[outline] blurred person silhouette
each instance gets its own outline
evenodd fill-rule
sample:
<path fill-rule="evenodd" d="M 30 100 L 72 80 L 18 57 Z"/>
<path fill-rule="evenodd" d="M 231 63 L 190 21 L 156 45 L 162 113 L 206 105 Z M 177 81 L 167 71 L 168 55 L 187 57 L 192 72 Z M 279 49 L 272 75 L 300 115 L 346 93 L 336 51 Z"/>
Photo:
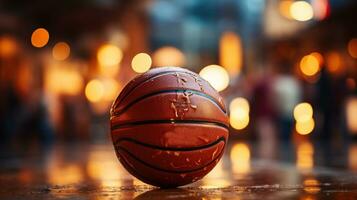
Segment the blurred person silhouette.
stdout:
<path fill-rule="evenodd" d="M 265 143 L 274 144 L 274 141 L 276 141 L 276 129 L 274 121 L 276 114 L 274 110 L 273 103 L 274 100 L 272 94 L 272 81 L 273 81 L 271 72 L 269 68 L 259 68 L 254 72 L 255 78 L 254 76 L 255 82 L 252 91 L 252 98 L 251 115 L 254 120 L 254 125 L 257 136 L 257 140 Z"/>
<path fill-rule="evenodd" d="M 62 95 L 58 99 L 60 106 L 59 112 L 60 118 L 58 122 L 58 126 L 55 132 L 63 139 L 70 142 L 81 141 L 87 141 L 90 137 L 90 124 L 91 124 L 90 120 L 91 113 L 88 112 L 90 108 L 86 107 L 85 99 L 81 98 L 81 96 L 77 97 L 78 96 L 68 96 Z"/>
<path fill-rule="evenodd" d="M 9 59 L 5 59 L 0 64 L 0 72 L 1 83 L 0 92 L 2 96 L 0 99 L 0 133 L 2 146 L 26 147 L 36 140 L 41 144 L 48 144 L 52 142 L 54 134 L 52 126 L 48 118 L 47 108 L 44 99 L 42 88 L 42 67 L 38 66 L 34 67 L 30 64 L 30 60 L 27 60 L 22 56 L 17 55 Z"/>
<path fill-rule="evenodd" d="M 322 68 L 320 77 L 316 84 L 317 92 L 315 100 L 315 104 L 318 115 L 322 122 L 321 129 L 317 132 L 316 137 L 328 140 L 337 135 L 332 135 L 336 133 L 341 133 L 343 125 L 342 117 L 344 102 L 347 96 L 348 92 L 346 85 L 346 74 L 342 72 L 334 75 L 327 71 L 326 66 L 323 66 Z"/>
<path fill-rule="evenodd" d="M 292 132 L 294 128 L 293 109 L 301 100 L 302 93 L 302 89 L 300 84 L 298 80 L 293 76 L 291 72 L 291 68 L 288 61 L 285 60 L 280 63 L 276 65 L 277 72 L 274 77 L 273 83 L 274 106 L 277 113 L 277 127 L 279 132 L 280 138 L 284 140 L 288 140 L 291 138 Z"/>

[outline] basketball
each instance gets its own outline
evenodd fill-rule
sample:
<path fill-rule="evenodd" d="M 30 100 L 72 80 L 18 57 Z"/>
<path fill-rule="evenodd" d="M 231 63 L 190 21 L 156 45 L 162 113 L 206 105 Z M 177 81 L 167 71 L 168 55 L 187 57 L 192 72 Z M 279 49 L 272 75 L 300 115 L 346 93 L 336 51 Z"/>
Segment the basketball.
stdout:
<path fill-rule="evenodd" d="M 153 69 L 135 78 L 127 84 L 112 105 L 110 112 L 111 134 L 116 154 L 122 165 L 134 176 L 144 182 L 158 187 L 177 187 L 194 182 L 202 178 L 213 169 L 222 156 L 228 137 L 228 121 L 227 112 L 222 98 L 216 90 L 206 81 L 197 74 L 186 69 L 175 67 L 162 67 Z"/>

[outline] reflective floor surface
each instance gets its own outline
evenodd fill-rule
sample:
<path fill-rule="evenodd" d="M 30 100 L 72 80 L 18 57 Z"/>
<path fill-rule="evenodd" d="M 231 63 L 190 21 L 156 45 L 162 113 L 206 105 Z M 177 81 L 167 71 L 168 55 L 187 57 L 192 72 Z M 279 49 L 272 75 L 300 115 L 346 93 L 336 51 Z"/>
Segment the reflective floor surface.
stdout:
<path fill-rule="evenodd" d="M 241 141 L 231 141 L 226 150 L 223 158 L 209 175 L 203 179 L 193 184 L 176 189 L 159 189 L 143 183 L 129 175 L 118 162 L 111 144 L 61 144 L 38 148 L 29 148 L 24 151 L 15 151 L 3 150 L 0 154 L 0 199 L 304 199 L 308 200 L 319 199 L 357 199 L 357 144 L 352 143 L 336 145 L 330 145 L 323 143 L 312 143 L 308 141 L 303 141 L 292 143 L 275 142 L 271 143 L 248 143 Z"/>

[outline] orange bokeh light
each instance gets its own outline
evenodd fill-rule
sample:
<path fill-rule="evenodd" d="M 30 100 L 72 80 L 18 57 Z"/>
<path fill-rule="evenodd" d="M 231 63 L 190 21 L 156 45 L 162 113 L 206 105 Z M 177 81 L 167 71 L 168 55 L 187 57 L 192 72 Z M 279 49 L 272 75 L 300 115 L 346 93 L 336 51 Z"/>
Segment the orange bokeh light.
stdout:
<path fill-rule="evenodd" d="M 39 48 L 43 47 L 48 43 L 49 39 L 49 33 L 46 29 L 42 28 L 37 28 L 32 34 L 31 38 L 31 42 L 33 46 Z"/>
<path fill-rule="evenodd" d="M 57 60 L 64 60 L 69 57 L 70 53 L 70 46 L 65 42 L 59 42 L 53 47 L 52 52 L 53 58 Z"/>

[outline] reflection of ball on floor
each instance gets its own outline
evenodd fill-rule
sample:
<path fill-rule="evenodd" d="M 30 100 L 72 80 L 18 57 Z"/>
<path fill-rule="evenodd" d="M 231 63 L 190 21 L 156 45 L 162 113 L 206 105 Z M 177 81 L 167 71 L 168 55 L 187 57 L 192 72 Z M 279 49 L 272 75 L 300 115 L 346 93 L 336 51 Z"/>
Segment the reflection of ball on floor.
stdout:
<path fill-rule="evenodd" d="M 176 189 L 165 189 L 167 190 L 158 189 L 150 190 L 141 194 L 137 196 L 136 196 L 134 200 L 148 200 L 159 199 L 166 200 L 170 199 L 181 200 L 201 200 L 205 198 L 209 200 L 209 196 L 206 194 L 195 191 L 178 188 L 174 188 Z"/>
<path fill-rule="evenodd" d="M 228 136 L 228 119 L 223 101 L 219 94 L 204 80 L 195 73 L 185 69 L 173 67 L 166 67 L 153 69 L 131 81 L 123 90 L 114 103 L 111 109 L 111 132 L 114 145 L 120 161 L 127 170 L 133 175 L 144 182 L 161 187 L 172 187 L 184 185 L 199 180 L 211 170 L 221 158 Z"/>

